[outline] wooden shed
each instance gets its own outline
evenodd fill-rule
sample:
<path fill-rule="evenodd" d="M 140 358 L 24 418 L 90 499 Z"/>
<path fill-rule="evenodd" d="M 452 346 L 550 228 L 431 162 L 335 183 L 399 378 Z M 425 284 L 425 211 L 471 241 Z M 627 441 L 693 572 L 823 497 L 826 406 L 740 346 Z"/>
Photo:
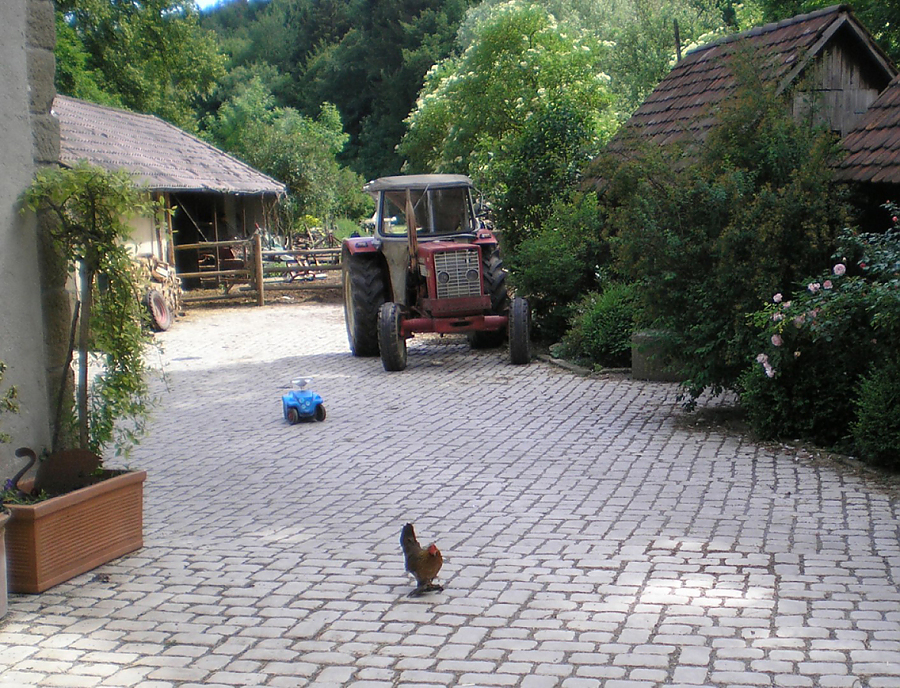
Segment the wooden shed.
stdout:
<path fill-rule="evenodd" d="M 63 96 L 55 96 L 52 111 L 60 123 L 60 163 L 64 165 L 83 160 L 110 170 L 126 169 L 155 196 L 163 198 L 174 213 L 167 226 L 159 227 L 152 218 L 138 218 L 134 223 L 132 243 L 135 256 L 157 274 L 196 273 L 205 255 L 201 249 L 178 250 L 183 246 L 194 246 L 200 243 L 250 237 L 258 228 L 267 229 L 274 215 L 273 208 L 279 197 L 287 192 L 284 185 L 198 138 L 156 117 L 98 105 Z M 218 262 L 220 252 L 214 251 L 211 256 Z"/>
<path fill-rule="evenodd" d="M 846 5 L 838 5 L 726 37 L 691 51 L 680 60 L 634 113 L 610 144 L 611 151 L 627 151 L 629 137 L 662 146 L 673 143 L 700 144 L 715 124 L 719 105 L 735 91 L 737 83 L 732 67 L 734 59 L 743 51 L 750 51 L 761 66 L 763 78 L 776 83 L 778 91 L 791 97 L 795 116 L 808 115 L 811 102 L 816 102 L 815 115 L 840 137 L 849 134 L 896 73 L 895 68 Z"/>

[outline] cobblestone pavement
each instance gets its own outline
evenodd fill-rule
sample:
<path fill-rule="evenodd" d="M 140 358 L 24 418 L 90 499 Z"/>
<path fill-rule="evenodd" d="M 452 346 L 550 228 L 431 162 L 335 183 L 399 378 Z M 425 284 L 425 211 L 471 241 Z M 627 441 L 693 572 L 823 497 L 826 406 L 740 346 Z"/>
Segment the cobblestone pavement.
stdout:
<path fill-rule="evenodd" d="M 514 368 L 501 351 L 471 352 L 457 338 L 415 340 L 405 372 L 385 374 L 378 359 L 354 359 L 349 355 L 339 306 L 320 304 L 195 311 L 161 337 L 168 376 L 150 434 L 132 460 L 149 471 L 145 497 L 145 548 L 38 596 L 11 596 L 9 614 L 0 624 L 0 686 L 170 687 L 179 686 L 481 686 L 647 688 L 655 686 L 898 688 L 900 679 L 900 498 L 883 478 L 785 446 L 762 446 L 711 422 L 692 423 L 679 411 L 674 385 L 631 381 L 627 376 L 582 377 L 543 362 Z M 412 599 L 397 539 L 407 520 L 444 551 L 443 592 Z M 298 375 L 311 374 L 329 409 L 326 422 L 290 426 L 281 418 L 280 395 Z"/>

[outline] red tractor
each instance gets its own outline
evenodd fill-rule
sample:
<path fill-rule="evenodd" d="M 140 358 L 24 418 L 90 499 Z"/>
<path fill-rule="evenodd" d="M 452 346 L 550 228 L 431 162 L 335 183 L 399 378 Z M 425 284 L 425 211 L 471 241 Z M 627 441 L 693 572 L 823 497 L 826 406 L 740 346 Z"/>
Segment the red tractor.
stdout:
<path fill-rule="evenodd" d="M 385 371 L 401 371 L 408 365 L 406 340 L 416 333 L 465 333 L 473 347 L 499 345 L 508 335 L 510 358 L 513 364 L 527 364 L 531 357 L 529 304 L 523 298 L 510 298 L 496 237 L 474 211 L 471 179 L 462 175 L 433 174 L 385 177 L 368 183 L 363 189 L 376 199 L 374 236 L 345 239 L 342 249 L 344 312 L 350 348 L 355 357 L 380 355 Z"/>

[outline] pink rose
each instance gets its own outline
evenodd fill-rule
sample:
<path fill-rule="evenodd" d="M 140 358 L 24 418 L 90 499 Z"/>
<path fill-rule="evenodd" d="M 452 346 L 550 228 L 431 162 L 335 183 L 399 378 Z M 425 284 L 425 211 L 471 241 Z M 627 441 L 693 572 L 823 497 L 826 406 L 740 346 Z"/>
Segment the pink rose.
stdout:
<path fill-rule="evenodd" d="M 774 369 L 769 362 L 768 356 L 763 353 L 757 354 L 756 361 L 763 366 L 766 376 L 770 378 L 773 378 L 775 374 L 775 370 Z"/>
<path fill-rule="evenodd" d="M 782 337 L 778 334 L 776 334 L 771 337 L 771 342 L 775 347 L 779 347 L 783 344 L 783 340 Z"/>
<path fill-rule="evenodd" d="M 772 315 L 772 319 L 774 322 L 778 322 L 784 319 L 784 314 L 780 312 L 777 312 Z"/>
<path fill-rule="evenodd" d="M 837 276 L 843 276 L 846 272 L 846 266 L 842 263 L 837 263 L 833 268 L 833 274 Z"/>
<path fill-rule="evenodd" d="M 784 296 L 780 293 L 776 293 L 773 297 L 773 302 L 776 303 L 781 303 Z"/>
<path fill-rule="evenodd" d="M 821 288 L 821 284 L 817 282 L 815 283 L 811 283 L 807 285 L 807 289 L 813 294 L 817 293 Z"/>
<path fill-rule="evenodd" d="M 828 290 L 832 289 L 833 285 L 831 281 L 830 280 L 826 280 L 823 284 L 823 289 Z"/>

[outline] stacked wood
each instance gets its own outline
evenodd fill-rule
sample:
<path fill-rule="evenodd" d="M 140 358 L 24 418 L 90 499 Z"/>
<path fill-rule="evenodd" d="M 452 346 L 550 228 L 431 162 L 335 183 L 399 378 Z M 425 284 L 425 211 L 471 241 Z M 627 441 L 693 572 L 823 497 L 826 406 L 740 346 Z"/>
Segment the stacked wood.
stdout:
<path fill-rule="evenodd" d="M 176 273 L 175 267 L 152 256 L 136 257 L 140 272 L 142 289 L 142 295 L 145 299 L 153 291 L 159 292 L 162 296 L 169 311 L 173 316 L 183 312 L 183 292 L 180 278 Z"/>

